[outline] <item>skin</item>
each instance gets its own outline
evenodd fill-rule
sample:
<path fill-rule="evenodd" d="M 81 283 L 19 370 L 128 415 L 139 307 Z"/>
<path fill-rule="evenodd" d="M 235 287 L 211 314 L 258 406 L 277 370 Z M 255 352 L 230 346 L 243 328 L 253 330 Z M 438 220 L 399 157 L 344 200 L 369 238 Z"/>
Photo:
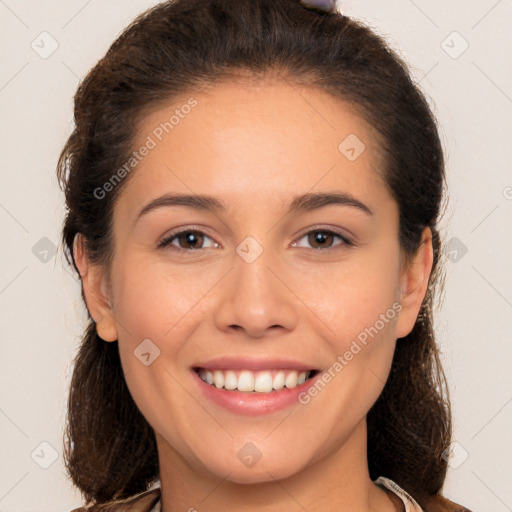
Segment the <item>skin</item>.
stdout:
<path fill-rule="evenodd" d="M 135 402 L 157 435 L 163 512 L 191 510 L 226 511 L 396 511 L 386 492 L 372 482 L 368 474 L 366 415 L 381 392 L 388 375 L 397 338 L 405 337 L 413 328 L 425 294 L 432 265 L 431 231 L 426 227 L 421 245 L 410 265 L 403 267 L 398 239 L 398 207 L 377 171 L 379 149 L 373 129 L 346 103 L 319 90 L 293 87 L 286 81 L 268 81 L 260 85 L 229 81 L 194 95 L 199 104 L 137 166 L 114 206 L 114 253 L 109 280 L 105 269 L 89 263 L 79 236 L 73 252 L 81 274 L 87 305 L 101 338 L 108 342 L 117 340 L 126 381 Z M 192 385 L 191 365 L 223 355 L 292 357 L 321 369 L 328 369 L 366 327 L 372 326 L 398 300 L 402 310 L 306 405 L 297 404 L 283 411 L 256 417 L 239 416 L 206 400 Z M 372 216 L 350 206 L 330 205 L 316 210 L 287 214 L 289 202 L 297 195 L 312 191 L 341 191 L 351 194 L 374 211 Z M 229 207 L 225 212 L 200 211 L 181 206 L 157 208 L 136 220 L 140 210 L 151 201 L 167 192 L 215 195 Z M 199 226 L 208 234 L 195 243 L 201 250 L 188 249 L 185 241 L 158 250 L 157 243 L 172 232 Z M 138 128 L 137 149 L 155 127 L 170 117 L 184 102 L 175 102 L 149 114 Z M 356 134 L 367 148 L 355 161 L 349 161 L 337 147 L 350 134 Z M 234 250 L 250 234 L 264 250 L 254 262 L 248 263 Z M 146 367 L 133 353 L 143 339 L 149 339 L 160 349 L 160 356 Z M 263 454 L 252 468 L 242 464 L 236 453 L 249 441 Z M 337 236 L 319 245 L 307 232 L 334 230 L 352 239 L 355 246 L 346 246 Z"/>

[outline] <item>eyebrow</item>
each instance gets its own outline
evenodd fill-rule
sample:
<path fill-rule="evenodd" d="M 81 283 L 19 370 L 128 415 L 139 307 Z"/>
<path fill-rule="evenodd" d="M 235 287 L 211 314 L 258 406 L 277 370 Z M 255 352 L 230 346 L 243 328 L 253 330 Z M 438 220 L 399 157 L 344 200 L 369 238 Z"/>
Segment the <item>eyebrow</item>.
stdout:
<path fill-rule="evenodd" d="M 289 212 L 311 211 L 317 209 L 330 205 L 338 205 L 350 207 L 358 209 L 368 215 L 374 215 L 373 211 L 366 205 L 350 194 L 343 192 L 318 192 L 314 193 L 308 193 L 295 197 L 291 203 L 289 208 Z M 136 221 L 144 215 L 159 208 L 166 207 L 183 206 L 198 210 L 217 212 L 227 211 L 227 207 L 221 199 L 208 195 L 166 194 L 153 200 L 141 209 L 138 215 Z"/>

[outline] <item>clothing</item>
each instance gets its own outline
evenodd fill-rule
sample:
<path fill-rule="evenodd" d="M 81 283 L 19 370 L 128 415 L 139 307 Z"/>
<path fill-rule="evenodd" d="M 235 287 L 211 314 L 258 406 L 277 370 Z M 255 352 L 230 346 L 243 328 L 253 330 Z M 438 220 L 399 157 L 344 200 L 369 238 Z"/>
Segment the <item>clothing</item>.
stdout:
<path fill-rule="evenodd" d="M 404 506 L 404 512 L 424 512 L 418 503 L 405 491 L 399 487 L 396 483 L 389 479 L 381 476 L 373 482 L 374 483 L 391 491 L 401 499 Z"/>
<path fill-rule="evenodd" d="M 384 489 L 390 491 L 402 501 L 404 507 L 403 511 L 408 512 L 472 512 L 471 511 L 439 495 L 432 496 L 425 500 L 423 504 L 423 508 L 404 490 L 399 487 L 394 481 L 382 476 L 373 481 Z M 126 499 L 92 507 L 83 507 L 76 509 L 70 512 L 161 512 L 160 492 L 160 488 L 154 488 Z"/>

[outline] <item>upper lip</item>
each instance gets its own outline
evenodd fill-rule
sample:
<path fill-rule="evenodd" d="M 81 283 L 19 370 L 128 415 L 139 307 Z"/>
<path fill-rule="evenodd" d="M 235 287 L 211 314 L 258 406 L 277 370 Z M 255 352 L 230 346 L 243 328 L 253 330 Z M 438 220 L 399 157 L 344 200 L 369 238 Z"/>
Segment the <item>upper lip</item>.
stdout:
<path fill-rule="evenodd" d="M 286 369 L 292 369 L 301 371 L 314 370 L 318 369 L 311 364 L 284 358 L 261 359 L 237 357 L 220 357 L 203 362 L 199 362 L 191 367 L 195 369 L 199 368 L 211 370 L 218 369 L 249 370 L 255 371 L 259 370 Z"/>

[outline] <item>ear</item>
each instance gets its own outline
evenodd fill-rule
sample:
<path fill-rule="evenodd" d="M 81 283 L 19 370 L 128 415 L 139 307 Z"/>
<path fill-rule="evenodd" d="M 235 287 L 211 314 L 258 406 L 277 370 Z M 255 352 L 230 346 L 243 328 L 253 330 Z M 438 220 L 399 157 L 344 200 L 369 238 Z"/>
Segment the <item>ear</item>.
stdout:
<path fill-rule="evenodd" d="M 74 240 L 73 247 L 73 257 L 80 274 L 83 286 L 84 295 L 89 313 L 96 324 L 96 330 L 99 337 L 106 341 L 116 341 L 118 338 L 117 330 L 112 310 L 111 302 L 107 292 L 106 277 L 100 265 L 92 265 L 88 260 L 84 244 L 84 240 L 81 234 L 77 233 Z"/>
<path fill-rule="evenodd" d="M 400 277 L 400 301 L 402 306 L 396 326 L 396 335 L 398 339 L 407 336 L 413 329 L 426 293 L 433 262 L 432 232 L 427 226 L 422 233 L 422 239 L 419 247 L 416 253 L 403 272 Z"/>

